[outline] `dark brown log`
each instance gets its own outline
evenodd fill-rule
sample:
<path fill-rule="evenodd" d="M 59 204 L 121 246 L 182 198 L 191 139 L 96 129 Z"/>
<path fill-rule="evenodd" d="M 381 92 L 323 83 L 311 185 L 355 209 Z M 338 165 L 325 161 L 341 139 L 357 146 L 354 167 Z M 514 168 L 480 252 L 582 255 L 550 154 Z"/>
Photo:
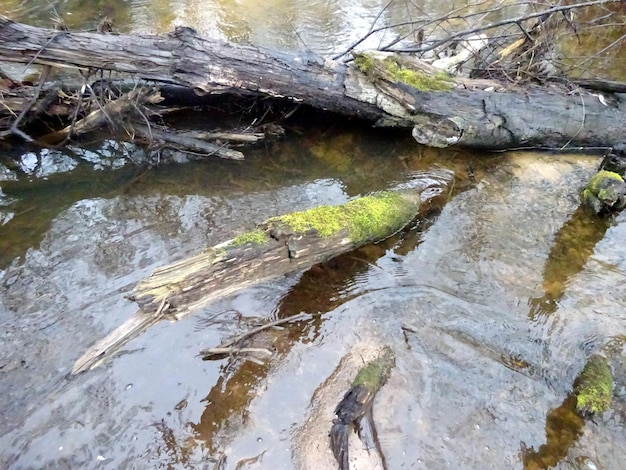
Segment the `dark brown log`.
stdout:
<path fill-rule="evenodd" d="M 260 282 L 303 269 L 360 246 L 387 238 L 405 226 L 432 203 L 434 198 L 441 194 L 449 181 L 450 174 L 417 181 L 413 189 L 379 193 L 338 206 L 323 206 L 304 212 L 269 219 L 253 230 L 180 262 L 158 269 L 149 277 L 139 282 L 128 297 L 141 307 L 136 314 L 85 353 L 74 365 L 73 374 L 93 367 L 128 341 L 163 318 L 179 319 L 213 301 Z"/>
<path fill-rule="evenodd" d="M 271 96 L 369 120 L 379 125 L 412 127 L 414 137 L 422 144 L 440 147 L 455 145 L 488 149 L 502 149 L 523 147 L 616 146 L 625 142 L 626 114 L 625 98 L 620 93 L 599 95 L 581 89 L 574 93 L 556 85 L 549 87 L 529 86 L 521 88 L 504 85 L 483 89 L 479 81 L 474 87 L 471 82 L 451 80 L 449 90 L 440 91 L 412 86 L 399 75 L 386 73 L 383 66 L 364 72 L 352 64 L 347 65 L 312 55 L 295 55 L 275 53 L 251 46 L 220 42 L 199 37 L 190 28 L 178 28 L 167 36 L 126 35 L 62 32 L 26 26 L 0 16 L 0 60 L 75 68 L 83 71 L 110 70 L 131 74 L 135 78 L 191 87 L 199 94 L 216 94 L 227 93 Z M 410 71 L 417 67 L 420 74 L 430 74 L 417 66 L 416 60 L 399 56 L 375 57 L 377 61 L 393 60 L 400 69 Z"/>

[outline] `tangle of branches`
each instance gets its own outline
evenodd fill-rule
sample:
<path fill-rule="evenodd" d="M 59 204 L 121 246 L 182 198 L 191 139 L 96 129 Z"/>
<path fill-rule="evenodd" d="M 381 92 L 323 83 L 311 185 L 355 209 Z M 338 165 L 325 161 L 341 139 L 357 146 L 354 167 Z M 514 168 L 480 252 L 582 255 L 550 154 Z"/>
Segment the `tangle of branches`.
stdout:
<path fill-rule="evenodd" d="M 367 33 L 333 58 L 349 60 L 350 53 L 375 39 L 379 41 L 378 50 L 413 54 L 424 60 L 434 61 L 444 56 L 458 53 L 459 46 L 476 37 L 486 38 L 487 46 L 471 54 L 471 59 L 459 64 L 455 72 L 463 72 L 474 77 L 485 77 L 515 80 L 542 79 L 550 76 L 600 78 L 626 81 L 626 2 L 619 0 L 595 0 L 582 2 L 573 0 L 515 2 L 503 0 L 486 0 L 472 2 L 441 15 L 428 14 L 410 0 L 405 0 L 408 14 L 406 21 L 394 22 L 389 12 L 400 0 L 391 0 L 379 12 Z"/>

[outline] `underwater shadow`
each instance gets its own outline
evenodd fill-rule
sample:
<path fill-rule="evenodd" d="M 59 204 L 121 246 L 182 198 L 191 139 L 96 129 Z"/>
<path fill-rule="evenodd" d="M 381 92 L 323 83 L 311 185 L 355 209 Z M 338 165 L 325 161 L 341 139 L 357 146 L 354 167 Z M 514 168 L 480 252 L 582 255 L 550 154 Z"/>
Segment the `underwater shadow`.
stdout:
<path fill-rule="evenodd" d="M 581 204 L 557 233 L 543 270 L 543 282 L 544 296 L 529 298 L 529 319 L 535 321 L 545 316 L 555 313 L 566 290 L 568 282 L 576 275 L 581 272 L 594 251 L 596 244 L 602 240 L 613 219 L 592 214 Z"/>

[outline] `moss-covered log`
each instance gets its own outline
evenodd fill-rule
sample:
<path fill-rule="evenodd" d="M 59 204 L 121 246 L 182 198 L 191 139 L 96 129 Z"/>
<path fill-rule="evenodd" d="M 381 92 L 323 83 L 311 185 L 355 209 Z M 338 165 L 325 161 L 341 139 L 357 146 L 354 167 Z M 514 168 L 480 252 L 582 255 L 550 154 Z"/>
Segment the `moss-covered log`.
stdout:
<path fill-rule="evenodd" d="M 165 299 L 171 311 L 181 315 L 187 310 L 265 279 L 306 268 L 336 255 L 367 243 L 381 240 L 401 229 L 417 215 L 422 200 L 419 192 L 410 190 L 395 192 L 380 192 L 337 206 L 322 206 L 269 219 L 250 231 L 244 233 L 231 240 L 211 248 L 191 258 L 159 269 L 136 286 L 129 296 L 146 312 L 154 312 Z"/>
<path fill-rule="evenodd" d="M 447 176 L 416 181 L 412 189 L 379 192 L 336 206 L 321 206 L 306 211 L 270 218 L 253 229 L 190 258 L 156 270 L 152 275 L 138 283 L 128 297 L 141 307 L 134 316 L 98 343 L 79 359 L 74 366 L 74 373 L 91 368 L 103 358 L 164 317 L 180 318 L 208 303 L 265 280 L 308 268 L 327 259 L 366 244 L 379 241 L 402 229 L 424 210 L 442 193 L 448 182 Z"/>

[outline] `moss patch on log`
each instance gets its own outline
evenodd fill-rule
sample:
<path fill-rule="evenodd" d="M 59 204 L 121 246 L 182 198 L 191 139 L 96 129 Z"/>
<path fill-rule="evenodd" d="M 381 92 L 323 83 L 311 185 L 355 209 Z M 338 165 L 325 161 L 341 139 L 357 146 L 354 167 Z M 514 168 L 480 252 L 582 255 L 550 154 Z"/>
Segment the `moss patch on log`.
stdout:
<path fill-rule="evenodd" d="M 453 86 L 453 81 L 449 74 L 444 71 L 438 71 L 432 74 L 422 71 L 407 68 L 399 63 L 393 56 L 387 57 L 381 61 L 381 60 L 366 53 L 360 53 L 355 55 L 354 62 L 355 66 L 363 73 L 376 75 L 377 73 L 387 79 L 403 83 L 424 92 L 433 91 L 449 91 Z"/>
<path fill-rule="evenodd" d="M 357 68 L 362 72 L 367 74 L 373 70 L 375 64 L 374 59 L 370 56 L 366 54 L 357 54 L 354 59 L 354 63 Z"/>
<path fill-rule="evenodd" d="M 319 206 L 306 211 L 293 213 L 269 219 L 267 223 L 281 229 L 285 232 L 303 234 L 313 230 L 323 237 L 337 235 L 344 229 L 352 242 L 357 243 L 368 240 L 372 240 L 385 238 L 399 230 L 412 220 L 416 213 L 416 204 L 397 193 L 385 191 L 357 199 L 340 206 Z"/>
<path fill-rule="evenodd" d="M 601 413 L 609 409 L 612 397 L 614 385 L 612 371 L 606 359 L 599 355 L 593 355 L 588 360 L 575 382 L 575 391 L 577 398 L 577 409 L 584 414 L 592 414 Z"/>
<path fill-rule="evenodd" d="M 390 375 L 392 370 L 395 365 L 395 356 L 390 347 L 385 346 L 381 351 L 377 358 L 363 366 L 358 372 L 353 382 L 353 386 L 361 385 L 366 387 L 369 390 L 375 392 L 384 384 Z"/>
<path fill-rule="evenodd" d="M 266 232 L 262 230 L 257 228 L 243 233 L 239 235 L 233 239 L 227 244 L 226 248 L 232 248 L 242 246 L 247 244 L 258 245 L 263 245 L 270 239 Z"/>
<path fill-rule="evenodd" d="M 393 58 L 389 58 L 384 61 L 386 71 L 396 80 L 411 86 L 421 91 L 448 91 L 453 87 L 449 77 L 445 72 L 441 71 L 432 76 L 425 73 L 412 70 L 401 67 Z"/>

